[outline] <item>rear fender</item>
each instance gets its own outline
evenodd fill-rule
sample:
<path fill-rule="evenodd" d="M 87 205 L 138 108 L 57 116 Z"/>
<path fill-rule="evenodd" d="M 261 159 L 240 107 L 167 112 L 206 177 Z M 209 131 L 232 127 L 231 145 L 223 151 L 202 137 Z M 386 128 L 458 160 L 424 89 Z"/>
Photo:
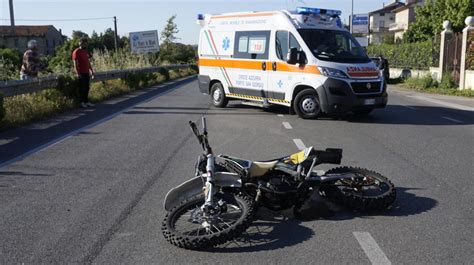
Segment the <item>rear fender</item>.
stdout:
<path fill-rule="evenodd" d="M 185 200 L 198 195 L 203 194 L 203 189 L 206 180 L 207 174 L 203 174 L 203 176 L 196 177 L 189 180 L 170 190 L 167 194 L 165 198 L 164 205 L 165 210 L 169 211 L 175 207 L 180 203 Z M 241 179 L 238 174 L 233 173 L 229 172 L 215 172 L 214 175 L 215 180 L 215 184 L 218 188 L 227 187 L 238 188 L 242 187 Z"/>

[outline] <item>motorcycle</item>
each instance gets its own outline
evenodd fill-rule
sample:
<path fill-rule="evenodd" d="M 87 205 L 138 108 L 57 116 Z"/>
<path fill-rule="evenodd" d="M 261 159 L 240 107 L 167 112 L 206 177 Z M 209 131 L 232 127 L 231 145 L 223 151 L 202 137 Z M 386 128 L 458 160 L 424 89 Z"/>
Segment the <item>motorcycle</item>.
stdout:
<path fill-rule="evenodd" d="M 162 224 L 162 232 L 167 241 L 176 246 L 187 249 L 204 249 L 219 245 L 241 236 L 251 224 L 258 206 L 276 210 L 292 209 L 297 217 L 304 202 L 315 192 L 319 192 L 320 196 L 354 210 L 366 211 L 386 209 L 396 200 L 396 190 L 392 182 L 380 174 L 367 169 L 351 167 L 338 167 L 323 173 L 314 169 L 321 164 L 340 164 L 342 159 L 342 149 L 315 150 L 312 146 L 291 155 L 268 161 L 252 161 L 221 154 L 215 156 L 208 140 L 208 134 L 205 117 L 202 118 L 203 129 L 202 134 L 193 121 L 188 122 L 204 151 L 199 157 L 195 167 L 195 177 L 170 190 L 167 194 L 163 205 L 167 212 Z"/>

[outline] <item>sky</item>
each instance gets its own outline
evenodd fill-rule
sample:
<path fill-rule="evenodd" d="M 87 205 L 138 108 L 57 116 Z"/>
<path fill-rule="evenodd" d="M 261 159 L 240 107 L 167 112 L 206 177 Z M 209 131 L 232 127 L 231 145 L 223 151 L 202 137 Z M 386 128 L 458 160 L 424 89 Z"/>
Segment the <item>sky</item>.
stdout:
<path fill-rule="evenodd" d="M 173 15 L 177 15 L 176 22 L 179 30 L 178 41 L 187 44 L 196 44 L 198 41 L 199 27 L 196 23 L 197 14 L 217 14 L 244 11 L 263 11 L 289 9 L 293 10 L 298 6 L 307 6 L 341 10 L 343 21 L 348 22 L 348 18 L 351 12 L 351 0 L 222 0 L 101 0 L 13 0 L 15 13 L 16 25 L 53 25 L 62 31 L 64 35 L 71 36 L 73 30 L 80 30 L 90 34 L 94 31 L 101 32 L 108 28 L 113 28 L 113 16 L 117 16 L 119 36 L 128 36 L 129 32 L 152 30 L 156 30 L 160 33 L 168 19 Z M 363 14 L 380 8 L 393 0 L 354 0 L 354 14 Z M 9 0 L 0 0 L 0 25 L 10 25 L 9 8 Z M 89 18 L 106 18 L 97 20 L 71 21 L 49 21 L 52 20 L 77 19 L 87 19 Z M 35 21 L 20 21 L 23 19 L 33 20 Z"/>

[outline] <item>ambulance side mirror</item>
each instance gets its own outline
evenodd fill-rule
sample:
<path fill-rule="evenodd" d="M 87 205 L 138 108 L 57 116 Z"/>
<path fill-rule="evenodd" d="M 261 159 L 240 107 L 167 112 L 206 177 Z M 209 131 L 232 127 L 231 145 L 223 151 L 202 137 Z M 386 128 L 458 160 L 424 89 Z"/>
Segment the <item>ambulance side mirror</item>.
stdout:
<path fill-rule="evenodd" d="M 299 53 L 298 60 L 298 64 L 302 65 L 306 65 L 308 61 L 307 62 L 307 57 L 305 52 L 304 51 L 300 51 Z"/>
<path fill-rule="evenodd" d="M 297 48 L 295 47 L 293 47 L 289 49 L 287 56 L 287 63 L 290 64 L 294 65 L 298 63 L 298 54 L 299 52 Z"/>

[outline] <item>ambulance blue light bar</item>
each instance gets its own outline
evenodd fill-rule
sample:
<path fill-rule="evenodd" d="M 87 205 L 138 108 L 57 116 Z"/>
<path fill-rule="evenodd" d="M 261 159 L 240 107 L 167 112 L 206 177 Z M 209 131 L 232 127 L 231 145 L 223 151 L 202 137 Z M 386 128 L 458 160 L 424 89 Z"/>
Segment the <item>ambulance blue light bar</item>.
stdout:
<path fill-rule="evenodd" d="M 198 20 L 204 20 L 205 18 L 203 14 L 198 14 L 197 17 Z"/>
<path fill-rule="evenodd" d="M 343 13 L 341 11 L 337 10 L 322 9 L 318 8 L 302 7 L 297 7 L 295 11 L 299 14 L 305 15 L 318 14 L 333 16 L 339 16 Z"/>

